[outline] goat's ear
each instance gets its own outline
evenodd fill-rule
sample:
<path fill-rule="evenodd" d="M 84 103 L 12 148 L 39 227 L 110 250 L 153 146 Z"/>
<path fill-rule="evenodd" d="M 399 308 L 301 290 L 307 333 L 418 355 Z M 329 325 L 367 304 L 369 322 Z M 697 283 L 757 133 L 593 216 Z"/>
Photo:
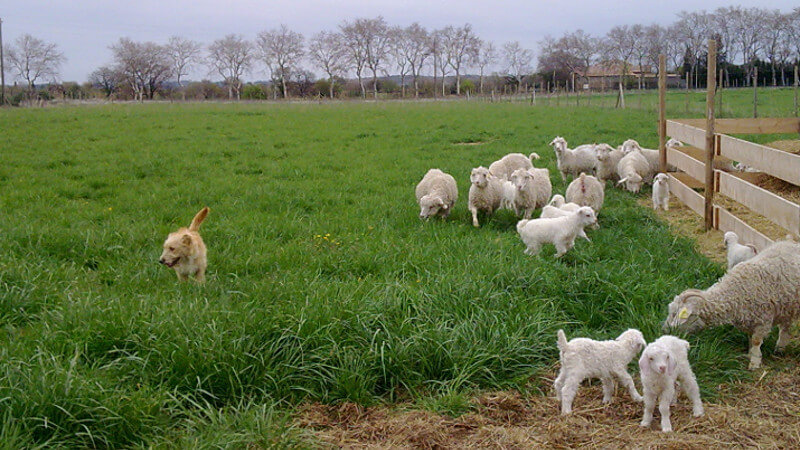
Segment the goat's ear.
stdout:
<path fill-rule="evenodd" d="M 617 182 L 617 186 L 618 185 L 622 184 L 628 180 L 627 176 L 626 178 L 621 179 Z"/>
<path fill-rule="evenodd" d="M 648 356 L 644 353 L 643 353 L 639 360 L 639 363 L 640 373 L 644 374 L 645 373 L 649 373 L 649 363 Z"/>
<path fill-rule="evenodd" d="M 668 367 L 667 372 L 669 376 L 673 376 L 675 370 L 677 365 L 677 361 L 675 357 L 671 355 L 667 355 L 668 361 Z"/>

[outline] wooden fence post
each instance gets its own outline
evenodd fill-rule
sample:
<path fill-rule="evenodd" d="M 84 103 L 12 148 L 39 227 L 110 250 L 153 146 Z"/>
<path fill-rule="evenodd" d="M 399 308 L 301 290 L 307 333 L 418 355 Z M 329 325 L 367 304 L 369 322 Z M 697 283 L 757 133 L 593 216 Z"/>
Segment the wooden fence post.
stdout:
<path fill-rule="evenodd" d="M 753 118 L 758 118 L 757 107 L 757 98 L 758 76 L 758 71 L 757 66 L 754 65 L 753 70 L 754 70 L 753 75 Z"/>
<path fill-rule="evenodd" d="M 714 189 L 714 175 L 713 162 L 716 151 L 715 138 L 715 112 L 714 108 L 715 104 L 716 76 L 716 64 L 717 54 L 716 41 L 712 39 L 708 41 L 708 59 L 706 109 L 706 130 L 705 149 L 706 153 L 705 164 L 705 229 L 708 230 L 713 227 L 714 203 L 713 205 Z"/>
<path fill-rule="evenodd" d="M 689 110 L 689 102 L 690 80 L 690 74 L 688 71 L 686 74 L 686 80 L 685 101 L 685 111 L 688 116 Z"/>
<path fill-rule="evenodd" d="M 666 114 L 665 110 L 666 106 L 666 58 L 664 54 L 659 54 L 659 73 L 658 84 L 659 96 L 658 119 L 659 146 L 660 158 L 660 171 L 666 174 L 667 170 L 666 139 Z"/>
<path fill-rule="evenodd" d="M 795 66 L 794 69 L 794 116 L 798 118 L 798 66 Z"/>
<path fill-rule="evenodd" d="M 723 69 L 719 69 L 719 74 L 717 86 L 717 94 L 719 98 L 719 104 L 717 108 L 717 113 L 721 118 L 723 115 L 723 98 L 722 91 L 724 86 L 723 79 Z"/>

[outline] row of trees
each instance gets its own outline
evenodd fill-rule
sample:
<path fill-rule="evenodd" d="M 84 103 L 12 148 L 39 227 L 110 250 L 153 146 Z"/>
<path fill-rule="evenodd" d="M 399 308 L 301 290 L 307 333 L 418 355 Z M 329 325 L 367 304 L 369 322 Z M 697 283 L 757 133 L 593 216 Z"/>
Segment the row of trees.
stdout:
<path fill-rule="evenodd" d="M 668 69 L 689 75 L 690 83 L 697 87 L 705 77 L 708 38 L 718 42 L 718 67 L 723 70 L 725 83 L 731 85 L 731 75 L 738 77 L 737 84 L 746 85 L 751 82 L 754 68 L 766 62 L 771 72 L 771 84 L 775 86 L 792 82 L 786 76 L 800 59 L 800 7 L 786 13 L 772 9 L 731 6 L 719 8 L 713 11 L 681 12 L 673 24 L 665 26 L 659 24 L 614 26 L 605 36 L 592 36 L 580 30 L 566 33 L 558 38 L 548 37 L 541 42 L 538 63 L 539 72 L 545 74 L 554 73 L 566 80 L 571 73 L 585 79 L 591 66 L 613 61 L 623 77 L 632 66 L 657 72 L 659 54 L 666 54 Z M 642 87 L 642 73 L 640 69 L 638 83 Z"/>
<path fill-rule="evenodd" d="M 91 75 L 91 80 L 110 92 L 120 83 L 128 83 L 139 99 L 153 97 L 163 82 L 171 78 L 179 84 L 193 67 L 205 66 L 209 74 L 220 77 L 231 98 L 240 98 L 245 75 L 261 69 L 269 74 L 275 95 L 288 96 L 287 84 L 295 75 L 304 73 L 304 65 L 308 64 L 323 71 L 329 87 L 328 95 L 333 97 L 338 80 L 355 75 L 363 98 L 370 92 L 377 98 L 379 77 L 398 73 L 404 97 L 408 78 L 415 96 L 420 96 L 420 76 L 430 74 L 443 80 L 448 76 L 455 76 L 455 94 L 461 94 L 461 81 L 465 69 L 474 67 L 480 70 L 480 90 L 483 91 L 483 77 L 485 69 L 503 60 L 511 77 L 520 78 L 531 70 L 532 52 L 516 42 L 507 43 L 499 53 L 492 42 L 485 42 L 476 36 L 470 23 L 459 27 L 449 26 L 439 30 L 428 30 L 417 23 L 404 28 L 389 26 L 382 17 L 372 18 L 343 22 L 336 31 L 323 31 L 312 36 L 307 42 L 303 36 L 284 25 L 259 33 L 253 42 L 233 33 L 206 45 L 179 37 L 173 37 L 164 46 L 150 42 L 138 43 L 124 37 L 111 47 L 114 62 L 100 68 Z M 446 84 L 441 82 L 442 95 L 446 94 Z"/>
<path fill-rule="evenodd" d="M 430 30 L 416 23 L 403 27 L 389 25 L 382 17 L 358 19 L 341 23 L 336 29 L 319 32 L 308 39 L 284 25 L 258 33 L 253 41 L 232 33 L 207 45 L 177 36 L 162 44 L 122 38 L 111 46 L 112 60 L 90 74 L 90 82 L 109 96 L 123 91 L 140 100 L 151 99 L 173 87 L 183 88 L 188 74 L 206 71 L 207 76 L 221 80 L 229 98 L 241 99 L 245 75 L 269 74 L 271 95 L 288 97 L 292 86 L 307 86 L 316 80 L 309 67 L 324 73 L 326 94 L 332 98 L 346 80 L 353 77 L 361 97 L 378 96 L 381 77 L 398 75 L 401 95 L 424 93 L 422 79 L 433 78 L 431 94 L 462 93 L 462 80 L 467 71 L 477 72 L 477 85 L 469 88 L 484 93 L 486 73 L 493 72 L 494 78 L 520 90 L 524 82 L 562 85 L 572 78 L 588 80 L 591 67 L 599 65 L 618 69 L 620 81 L 636 66 L 639 88 L 643 85 L 644 72 L 656 72 L 659 53 L 667 55 L 670 70 L 687 73 L 696 87 L 705 69 L 706 41 L 711 37 L 719 42 L 719 67 L 724 69 L 727 83 L 739 76 L 743 85 L 749 82 L 753 69 L 767 61 L 772 71 L 772 84 L 787 83 L 786 70 L 800 59 L 800 7 L 786 13 L 762 8 L 724 7 L 714 11 L 682 12 L 672 25 L 616 25 L 603 36 L 593 36 L 580 30 L 568 32 L 559 37 L 546 37 L 539 45 L 537 75 L 533 66 L 533 52 L 517 42 L 508 42 L 500 47 L 477 36 L 470 24 Z M 5 50 L 11 72 L 32 91 L 37 82 L 55 80 L 66 59 L 55 45 L 24 34 Z"/>

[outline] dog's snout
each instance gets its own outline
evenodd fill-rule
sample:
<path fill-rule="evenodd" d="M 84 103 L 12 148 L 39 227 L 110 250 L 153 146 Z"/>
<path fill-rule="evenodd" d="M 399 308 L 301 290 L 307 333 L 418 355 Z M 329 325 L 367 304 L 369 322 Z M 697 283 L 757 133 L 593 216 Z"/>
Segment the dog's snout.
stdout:
<path fill-rule="evenodd" d="M 161 257 L 158 261 L 158 263 L 163 265 L 164 264 L 167 262 L 162 258 Z"/>

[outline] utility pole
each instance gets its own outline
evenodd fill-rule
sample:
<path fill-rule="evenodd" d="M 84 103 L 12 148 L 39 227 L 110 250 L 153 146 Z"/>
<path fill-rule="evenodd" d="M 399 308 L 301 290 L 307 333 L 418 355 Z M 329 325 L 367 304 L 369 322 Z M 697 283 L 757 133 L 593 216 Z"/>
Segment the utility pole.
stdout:
<path fill-rule="evenodd" d="M 4 66 L 4 59 L 2 37 L 2 18 L 0 18 L 0 108 L 5 104 L 5 89 Z"/>

